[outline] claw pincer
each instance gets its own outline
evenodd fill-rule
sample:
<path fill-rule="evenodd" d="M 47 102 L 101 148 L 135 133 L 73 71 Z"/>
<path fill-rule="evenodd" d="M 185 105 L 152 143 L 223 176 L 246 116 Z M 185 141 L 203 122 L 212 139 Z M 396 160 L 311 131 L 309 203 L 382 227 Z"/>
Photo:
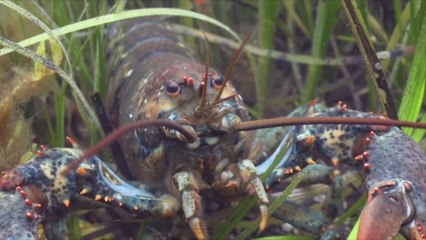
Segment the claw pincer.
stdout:
<path fill-rule="evenodd" d="M 408 239 L 426 239 L 425 224 L 426 226 L 426 180 L 425 176 L 426 164 L 426 157 L 418 145 L 409 137 L 404 134 L 400 129 L 393 127 L 388 131 L 373 137 L 367 149 L 369 153 L 368 159 L 372 166 L 366 178 L 367 187 L 369 190 L 368 196 L 369 200 L 367 205 L 364 209 L 361 217 L 360 228 L 358 239 L 371 239 L 372 236 L 382 239 L 395 236 L 400 231 Z"/>
<path fill-rule="evenodd" d="M 103 162 L 96 156 L 88 159 L 83 162 L 73 171 L 66 175 L 62 174 L 65 169 L 82 154 L 81 150 L 66 148 L 55 148 L 44 151 L 42 155 L 38 155 L 28 162 L 4 173 L 0 178 L 0 193 L 3 199 L 11 199 L 17 203 L 7 203 L 8 206 L 18 208 L 9 216 L 14 216 L 19 213 L 35 224 L 27 223 L 26 231 L 31 235 L 37 223 L 43 222 L 46 234 L 49 235 L 45 225 L 54 225 L 58 223 L 52 222 L 46 217 L 54 215 L 58 219 L 64 219 L 74 200 L 82 196 L 100 200 L 110 205 L 122 207 L 136 214 L 153 214 L 167 216 L 174 215 L 178 209 L 178 204 L 176 199 L 170 195 L 156 196 L 149 192 L 135 187 L 125 182 L 120 178 Z M 57 234 L 67 234 L 66 220 L 63 226 L 59 226 L 65 230 Z M 8 237 L 17 237 L 16 233 L 1 232 Z M 57 239 L 59 235 L 50 235 L 48 239 Z M 15 225 L 23 221 L 17 220 L 10 224 Z M 8 221 L 0 221 L 0 224 L 6 224 Z M 23 200 L 18 199 L 18 195 L 22 196 Z M 26 211 L 28 207 L 32 208 Z"/>
<path fill-rule="evenodd" d="M 322 182 L 326 180 L 315 176 L 319 169 L 324 170 L 324 175 L 330 175 L 331 170 L 321 164 L 314 164 L 321 162 L 331 166 L 337 170 L 339 163 L 359 166 L 365 174 L 368 193 L 368 203 L 363 211 L 360 223 L 358 239 L 392 239 L 399 231 L 408 239 L 426 239 L 426 179 L 425 175 L 426 165 L 426 155 L 415 142 L 398 128 L 375 125 L 348 125 L 344 124 L 332 125 L 319 124 L 317 125 L 304 125 L 291 127 L 281 145 L 285 143 L 289 146 L 286 154 L 266 181 L 267 186 L 275 183 L 295 173 L 296 168 L 303 170 L 311 181 Z M 306 115 L 312 117 L 345 117 L 368 118 L 383 118 L 383 116 L 370 113 L 349 110 L 339 103 L 337 107 L 325 109 L 316 108 L 313 106 L 296 109 L 292 115 Z M 262 173 L 273 160 L 269 159 L 265 163 L 257 167 L 258 173 Z M 314 174 L 309 172 L 313 166 L 318 166 Z M 329 179 L 333 180 L 337 176 L 332 173 Z"/>

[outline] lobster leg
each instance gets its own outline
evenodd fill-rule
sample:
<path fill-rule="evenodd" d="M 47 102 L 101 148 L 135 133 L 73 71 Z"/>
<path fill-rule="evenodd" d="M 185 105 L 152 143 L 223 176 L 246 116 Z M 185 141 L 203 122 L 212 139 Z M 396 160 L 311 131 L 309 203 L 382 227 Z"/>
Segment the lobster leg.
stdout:
<path fill-rule="evenodd" d="M 257 198 L 260 211 L 259 233 L 263 231 L 267 225 L 268 217 L 268 209 L 269 201 L 264 187 L 256 172 L 256 168 L 251 160 L 246 159 L 236 164 L 230 165 L 227 169 L 220 174 L 220 179 L 216 186 L 218 188 L 236 188 L 236 190 L 240 192 L 244 192 L 254 196 Z"/>
<path fill-rule="evenodd" d="M 321 211 L 315 210 L 308 207 L 299 205 L 288 201 L 282 204 L 279 211 L 275 212 L 274 216 L 300 229 L 316 234 L 321 233 L 321 239 L 338 239 L 337 235 L 332 229 L 332 221 L 336 216 L 342 204 L 343 196 L 343 178 L 334 167 L 321 164 L 311 164 L 304 168 L 299 174 L 303 183 L 308 184 L 319 183 L 330 184 L 331 189 L 325 201 L 323 202 Z M 282 183 L 291 182 L 293 177 L 289 177 Z"/>
<path fill-rule="evenodd" d="M 181 197 L 182 201 L 182 205 L 185 217 L 189 222 L 190 227 L 197 239 L 206 239 L 208 238 L 206 230 L 205 222 L 200 218 L 202 211 L 201 198 L 198 193 L 199 189 L 198 182 L 194 176 L 191 172 L 177 172 L 173 177 L 175 183 Z"/>
<path fill-rule="evenodd" d="M 306 166 L 300 173 L 301 175 L 301 183 L 309 184 L 320 183 L 330 185 L 330 191 L 322 205 L 322 213 L 330 219 L 334 219 L 337 215 L 339 210 L 341 210 L 342 206 L 343 194 L 343 179 L 338 170 L 333 167 L 321 164 L 314 164 Z M 288 178 L 285 182 L 289 182 L 292 181 L 292 178 Z"/>
<path fill-rule="evenodd" d="M 279 209 L 273 213 L 273 216 L 298 228 L 308 232 L 315 233 L 322 233 L 321 239 L 328 240 L 335 239 L 339 239 L 334 231 L 328 229 L 331 223 L 332 223 L 330 219 L 319 211 L 288 201 L 286 201 L 281 205 Z"/>

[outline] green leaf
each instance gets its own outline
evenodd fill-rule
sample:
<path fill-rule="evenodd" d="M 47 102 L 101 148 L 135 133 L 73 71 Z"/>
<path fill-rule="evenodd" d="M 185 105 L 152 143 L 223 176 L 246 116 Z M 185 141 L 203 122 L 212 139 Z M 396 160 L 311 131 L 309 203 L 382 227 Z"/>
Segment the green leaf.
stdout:
<path fill-rule="evenodd" d="M 328 42 L 334 29 L 334 27 L 337 21 L 340 10 L 340 1 L 319 1 L 317 8 L 317 14 L 313 36 L 312 50 L 311 52 L 312 56 L 320 58 L 324 57 L 327 49 Z M 321 73 L 322 67 L 317 65 L 310 65 L 308 69 L 308 73 L 306 83 L 304 90 L 302 94 L 302 102 L 307 102 L 311 100 L 315 97 L 315 90 L 317 87 L 319 78 Z"/>
<path fill-rule="evenodd" d="M 104 24 L 132 18 L 152 16 L 176 16 L 189 17 L 208 22 L 219 27 L 227 32 L 237 40 L 241 41 L 237 34 L 228 27 L 215 19 L 212 18 L 205 15 L 186 10 L 169 8 L 150 8 L 148 9 L 138 9 L 119 12 L 101 16 L 85 20 L 58 28 L 51 32 L 56 36 L 61 36 L 70 33 L 76 32 L 85 29 Z M 26 47 L 48 39 L 49 35 L 47 33 L 43 33 L 24 40 L 17 44 L 22 47 Z M 9 47 L 4 47 L 6 48 L 0 49 L 0 56 L 2 56 L 16 50 Z"/>
<path fill-rule="evenodd" d="M 297 186 L 301 181 L 303 177 L 304 172 L 303 171 L 298 174 L 295 177 L 289 185 L 271 205 L 268 209 L 268 212 L 269 216 L 278 209 L 289 196 L 291 193 Z M 258 225 L 258 220 L 256 220 L 242 232 L 238 236 L 237 240 L 248 239 L 251 235 L 257 229 Z"/>
<path fill-rule="evenodd" d="M 278 11 L 278 1 L 259 1 L 259 21 L 260 19 L 259 28 L 259 43 L 260 47 L 267 49 L 273 49 L 273 40 L 275 35 L 275 31 L 276 19 Z M 269 89 L 269 85 L 271 73 L 271 59 L 268 57 L 260 57 L 259 60 L 259 65 L 256 71 L 255 77 L 256 85 L 256 97 L 257 101 L 256 108 L 257 116 L 261 118 L 264 114 Z"/>
<path fill-rule="evenodd" d="M 426 129 L 417 128 L 412 132 L 411 137 L 415 140 L 413 141 L 420 142 L 420 140 L 424 137 L 426 133 Z M 423 114 L 423 116 L 420 121 L 420 122 L 425 123 L 426 123 L 426 114 Z"/>
<path fill-rule="evenodd" d="M 417 121 L 421 108 L 422 103 L 425 96 L 426 78 L 426 68 L 423 66 L 426 62 L 426 17 L 423 17 L 423 21 L 417 41 L 416 52 L 409 71 L 409 75 L 402 100 L 399 110 L 398 115 L 401 120 Z M 405 133 L 411 136 L 414 130 L 411 128 L 404 128 Z"/>

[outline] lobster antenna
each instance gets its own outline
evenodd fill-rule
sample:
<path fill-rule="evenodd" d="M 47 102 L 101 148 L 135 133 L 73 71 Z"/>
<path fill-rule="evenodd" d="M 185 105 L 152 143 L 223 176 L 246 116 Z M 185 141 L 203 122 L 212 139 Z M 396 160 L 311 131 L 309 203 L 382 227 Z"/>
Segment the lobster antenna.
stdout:
<path fill-rule="evenodd" d="M 200 111 L 202 111 L 205 105 L 206 101 L 207 82 L 208 76 L 209 73 L 208 73 L 210 61 L 210 54 L 209 41 L 204 31 L 201 33 L 203 33 L 205 40 L 206 54 L 206 58 L 205 63 L 206 61 L 205 67 L 205 71 L 202 77 L 202 93 L 200 105 Z"/>
<path fill-rule="evenodd" d="M 103 130 L 106 135 L 112 132 L 114 128 L 102 101 L 99 93 L 94 93 L 91 97 L 92 102 L 94 106 L 95 111 L 98 117 L 101 124 Z M 125 160 L 124 154 L 117 140 L 115 140 L 109 145 L 110 149 L 118 168 L 120 172 L 126 179 L 130 180 L 134 180 L 134 179 Z"/>
<path fill-rule="evenodd" d="M 251 40 L 254 35 L 255 31 L 254 31 L 249 35 L 247 35 L 240 46 L 233 54 L 230 62 L 226 70 L 224 78 L 224 82 L 223 82 L 222 86 L 218 92 L 215 99 L 214 104 L 217 104 L 219 101 L 226 85 L 231 75 L 233 70 L 243 51 L 245 45 Z"/>
<path fill-rule="evenodd" d="M 172 121 L 168 120 L 160 119 L 154 120 L 142 120 L 127 124 L 120 127 L 116 129 L 106 136 L 105 138 L 90 149 L 82 154 L 79 158 L 71 163 L 64 171 L 60 174 L 64 176 L 68 174 L 86 159 L 91 156 L 99 152 L 118 138 L 124 134 L 135 129 L 148 127 L 153 126 L 157 126 L 168 127 L 176 130 L 180 132 L 187 139 L 190 144 L 195 141 L 197 137 L 187 130 L 182 126 Z"/>
<path fill-rule="evenodd" d="M 426 123 L 403 121 L 389 119 L 371 118 L 362 118 L 340 117 L 281 117 L 277 118 L 240 122 L 234 127 L 234 131 L 245 131 L 284 126 L 304 125 L 309 124 L 349 124 L 366 125 L 389 126 L 409 127 L 416 128 L 421 128 L 426 129 Z"/>

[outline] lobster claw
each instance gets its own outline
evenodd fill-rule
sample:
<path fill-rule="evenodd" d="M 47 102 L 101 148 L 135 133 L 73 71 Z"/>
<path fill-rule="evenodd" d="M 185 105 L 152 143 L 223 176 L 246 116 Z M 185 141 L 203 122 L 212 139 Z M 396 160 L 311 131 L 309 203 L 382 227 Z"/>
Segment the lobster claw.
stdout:
<path fill-rule="evenodd" d="M 410 196 L 409 192 L 412 191 L 412 185 L 406 181 L 386 180 L 381 182 L 369 193 L 368 202 L 362 213 L 359 226 L 359 230 L 357 239 L 361 240 L 368 239 L 393 239 L 399 231 L 401 227 L 411 222 L 415 215 L 415 207 Z"/>

